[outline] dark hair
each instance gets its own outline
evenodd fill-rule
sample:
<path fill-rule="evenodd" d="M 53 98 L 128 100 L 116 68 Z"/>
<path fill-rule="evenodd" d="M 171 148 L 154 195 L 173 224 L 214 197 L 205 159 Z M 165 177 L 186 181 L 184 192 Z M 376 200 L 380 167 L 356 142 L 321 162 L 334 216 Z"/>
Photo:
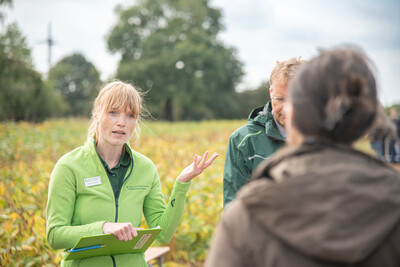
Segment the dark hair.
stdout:
<path fill-rule="evenodd" d="M 319 55 L 310 61 L 302 65 L 297 73 L 289 84 L 289 96 L 293 105 L 293 124 L 303 135 L 330 140 L 337 142 L 351 143 L 363 135 L 373 122 L 377 107 L 377 95 L 376 82 L 371 69 L 371 62 L 361 50 L 354 47 L 346 47 L 321 51 Z"/>

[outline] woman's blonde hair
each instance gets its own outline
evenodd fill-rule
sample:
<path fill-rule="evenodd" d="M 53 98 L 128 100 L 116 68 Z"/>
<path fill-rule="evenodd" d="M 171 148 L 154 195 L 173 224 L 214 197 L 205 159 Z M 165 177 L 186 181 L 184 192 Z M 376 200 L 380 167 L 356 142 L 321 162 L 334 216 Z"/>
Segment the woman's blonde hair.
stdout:
<path fill-rule="evenodd" d="M 137 119 L 137 123 L 134 131 L 135 141 L 138 141 L 140 134 L 140 126 L 139 126 L 141 110 L 142 110 L 142 100 L 141 93 L 131 84 L 120 81 L 114 81 L 105 85 L 100 91 L 94 102 L 87 137 L 89 141 L 95 140 L 97 144 L 99 134 L 98 129 L 98 124 L 102 116 L 112 109 L 117 110 L 131 111 L 136 119 Z"/>

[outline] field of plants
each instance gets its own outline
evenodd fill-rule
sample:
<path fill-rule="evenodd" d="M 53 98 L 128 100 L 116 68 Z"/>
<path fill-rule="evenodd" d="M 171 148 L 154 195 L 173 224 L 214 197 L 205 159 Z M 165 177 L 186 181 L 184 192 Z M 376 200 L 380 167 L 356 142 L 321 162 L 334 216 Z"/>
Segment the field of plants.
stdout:
<path fill-rule="evenodd" d="M 49 178 L 55 163 L 59 157 L 76 147 L 82 145 L 86 139 L 88 120 L 78 119 L 64 119 L 43 122 L 39 124 L 19 123 L 4 123 L 0 125 L 0 266 L 57 266 L 61 259 L 61 250 L 54 250 L 46 243 L 45 228 L 45 211 Z M 234 130 L 246 122 L 242 120 L 234 121 L 180 122 L 173 123 L 161 122 L 147 122 L 142 125 L 141 143 L 133 146 L 136 150 L 152 159 L 158 169 L 166 202 L 169 197 L 175 177 L 191 162 L 195 153 L 203 153 L 207 150 L 221 154 L 212 166 L 192 182 L 191 188 L 188 194 L 185 212 L 180 225 L 172 241 L 168 244 L 171 248 L 166 266 L 200 266 L 206 256 L 213 232 L 222 212 L 222 175 L 226 148 L 229 136 Z M 361 149 L 368 150 L 368 142 L 364 140 L 356 145 Z"/>

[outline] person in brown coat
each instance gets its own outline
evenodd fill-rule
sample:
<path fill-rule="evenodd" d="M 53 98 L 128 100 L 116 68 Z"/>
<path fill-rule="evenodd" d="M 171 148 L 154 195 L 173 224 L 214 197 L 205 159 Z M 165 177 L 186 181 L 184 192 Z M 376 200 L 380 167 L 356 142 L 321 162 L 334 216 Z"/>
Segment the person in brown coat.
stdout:
<path fill-rule="evenodd" d="M 215 232 L 205 267 L 235 266 L 314 267 L 321 266 L 400 267 L 400 173 L 389 167 L 374 157 L 353 149 L 352 144 L 366 133 L 376 116 L 378 104 L 375 78 L 371 70 L 370 62 L 362 51 L 353 47 L 341 47 L 331 50 L 326 50 L 300 68 L 289 86 L 289 107 L 288 112 L 289 146 L 279 151 L 269 160 L 262 163 L 252 176 L 252 180 L 240 190 L 237 197 L 225 211 Z"/>

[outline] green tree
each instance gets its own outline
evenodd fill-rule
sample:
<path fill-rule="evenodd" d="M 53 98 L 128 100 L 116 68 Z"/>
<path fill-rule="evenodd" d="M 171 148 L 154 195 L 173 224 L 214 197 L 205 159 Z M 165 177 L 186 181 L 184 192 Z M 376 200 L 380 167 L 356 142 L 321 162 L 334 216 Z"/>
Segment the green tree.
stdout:
<path fill-rule="evenodd" d="M 263 82 L 255 89 L 248 89 L 237 94 L 237 99 L 240 110 L 238 114 L 240 118 L 247 118 L 250 113 L 254 108 L 259 107 L 264 105 L 270 100 L 269 91 L 269 82 Z"/>
<path fill-rule="evenodd" d="M 119 6 L 116 10 L 120 21 L 114 26 L 108 37 L 108 47 L 111 52 L 122 54 L 116 75 L 119 79 L 131 81 L 147 92 L 147 105 L 149 110 L 154 116 L 169 120 L 182 119 L 234 118 L 237 114 L 237 102 L 235 96 L 235 87 L 243 75 L 242 64 L 236 57 L 235 49 L 226 47 L 217 37 L 223 26 L 220 21 L 221 13 L 219 9 L 211 8 L 208 0 L 142 0 L 137 5 L 124 9 Z"/>
<path fill-rule="evenodd" d="M 30 49 L 27 46 L 25 38 L 22 35 L 16 24 L 10 24 L 7 28 L 4 34 L 0 34 L 0 120 L 22 120 L 37 121 L 42 120 L 48 117 L 58 115 L 61 107 L 63 106 L 62 99 L 55 94 L 51 89 L 47 87 L 42 80 L 41 75 L 33 68 Z"/>
<path fill-rule="evenodd" d="M 101 83 L 99 73 L 93 64 L 86 60 L 86 59 L 82 54 L 75 53 L 62 59 L 51 68 L 49 72 L 49 83 L 54 87 L 56 91 L 60 93 L 64 99 L 68 104 L 68 115 L 77 116 L 88 116 L 91 109 L 91 102 L 97 94 Z"/>

